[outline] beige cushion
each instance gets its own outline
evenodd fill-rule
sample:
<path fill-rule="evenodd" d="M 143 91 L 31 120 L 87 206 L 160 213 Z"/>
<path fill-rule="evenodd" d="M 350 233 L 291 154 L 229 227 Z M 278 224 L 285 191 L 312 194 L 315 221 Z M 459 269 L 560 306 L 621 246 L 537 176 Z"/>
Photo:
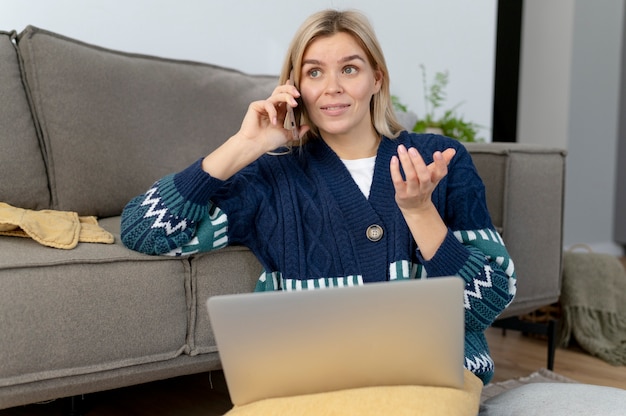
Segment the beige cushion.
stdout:
<path fill-rule="evenodd" d="M 233 408 L 226 416 L 271 415 L 308 416 L 343 416 L 348 415 L 371 416 L 391 415 L 396 416 L 447 416 L 474 416 L 478 413 L 480 396 L 483 384 L 477 377 L 465 369 L 465 383 L 463 389 L 420 386 L 392 386 L 361 388 L 282 398 L 266 399 L 246 405 Z"/>

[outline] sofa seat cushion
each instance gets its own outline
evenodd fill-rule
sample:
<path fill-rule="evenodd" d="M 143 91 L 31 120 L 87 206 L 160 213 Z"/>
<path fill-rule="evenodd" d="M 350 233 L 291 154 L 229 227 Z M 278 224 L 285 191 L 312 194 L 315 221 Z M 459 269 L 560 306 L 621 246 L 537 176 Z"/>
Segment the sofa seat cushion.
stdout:
<path fill-rule="evenodd" d="M 252 292 L 262 271 L 262 267 L 254 255 L 248 248 L 240 246 L 229 246 L 219 250 L 198 254 L 188 257 L 190 278 L 189 303 L 189 332 L 188 337 L 189 355 L 194 355 L 213 353 L 217 351 L 215 338 L 211 328 L 206 303 L 210 296 L 227 294 Z M 119 238 L 120 226 L 119 217 L 115 217 L 101 220 L 99 224 Z"/>
<path fill-rule="evenodd" d="M 31 113 L 23 86 L 16 48 L 11 39 L 13 34 L 0 31 L 0 100 L 2 107 L 0 114 L 0 181 L 0 201 L 24 208 L 33 209 L 44 209 L 50 207 L 50 196 L 44 163 Z"/>
<path fill-rule="evenodd" d="M 249 249 L 239 246 L 230 246 L 216 251 L 195 255 L 191 259 L 192 303 L 191 318 L 191 329 L 189 342 L 191 355 L 195 355 L 217 351 L 215 338 L 211 328 L 206 303 L 209 297 L 217 295 L 236 293 L 246 293 L 253 292 L 259 277 L 262 271 L 262 267 L 254 255 Z"/>
<path fill-rule="evenodd" d="M 190 279 L 189 261 L 184 259 L 145 256 L 127 249 L 120 244 L 118 233 L 115 245 L 81 243 L 73 250 L 61 250 L 45 247 L 32 240 L 16 237 L 0 237 L 0 304 L 3 308 L 0 323 L 0 351 L 4 352 L 0 365 L 0 387 L 43 380 L 90 373 L 171 359 L 188 351 L 187 336 L 189 325 L 188 299 Z M 114 233 L 119 231 L 119 218 L 113 218 L 100 224 Z"/>

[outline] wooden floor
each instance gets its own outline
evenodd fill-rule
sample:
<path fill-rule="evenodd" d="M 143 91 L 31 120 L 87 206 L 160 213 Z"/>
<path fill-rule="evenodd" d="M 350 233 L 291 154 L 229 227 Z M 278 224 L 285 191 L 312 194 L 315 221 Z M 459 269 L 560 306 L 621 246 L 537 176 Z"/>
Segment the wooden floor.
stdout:
<path fill-rule="evenodd" d="M 85 396 L 83 404 L 87 416 L 115 416 L 120 415 L 149 416 L 194 416 L 199 415 L 208 416 L 221 415 L 230 409 L 231 405 L 222 372 L 213 372 L 183 377 Z M 493 382 L 530 375 L 533 372 L 546 367 L 547 359 L 547 341 L 508 330 L 504 336 L 500 329 L 490 328 L 486 334 L 497 367 Z M 626 389 L 626 367 L 614 367 L 599 359 L 592 357 L 575 346 L 565 349 L 557 349 L 554 372 L 582 382 Z M 59 400 L 44 404 L 37 404 L 0 410 L 0 416 L 27 416 L 60 415 L 68 414 L 68 400 Z"/>
<path fill-rule="evenodd" d="M 527 375 L 542 367 L 547 368 L 547 340 L 531 336 L 527 336 L 515 331 L 507 331 L 504 337 L 500 329 L 490 328 L 487 332 L 487 338 L 496 366 L 496 371 L 493 381 L 495 382 Z M 602 360 L 588 354 L 575 345 L 567 348 L 557 348 L 555 356 L 554 372 L 559 374 L 584 383 L 615 387 L 626 389 L 626 366 L 613 366 Z"/>

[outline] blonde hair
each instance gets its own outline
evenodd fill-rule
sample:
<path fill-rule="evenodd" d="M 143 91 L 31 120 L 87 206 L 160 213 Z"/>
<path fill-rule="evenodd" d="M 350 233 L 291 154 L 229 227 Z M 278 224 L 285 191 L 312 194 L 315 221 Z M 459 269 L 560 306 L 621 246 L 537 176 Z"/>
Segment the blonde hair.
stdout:
<path fill-rule="evenodd" d="M 397 120 L 393 108 L 390 91 L 388 70 L 382 50 L 369 21 L 362 13 L 352 10 L 342 11 L 327 9 L 314 14 L 304 21 L 294 36 L 284 62 L 279 80 L 280 85 L 286 83 L 293 69 L 294 83 L 298 89 L 301 75 L 302 60 L 307 47 L 317 38 L 344 32 L 352 36 L 366 53 L 370 64 L 375 71 L 379 71 L 382 78 L 380 90 L 372 98 L 370 105 L 370 112 L 373 125 L 378 134 L 394 139 L 404 129 Z M 302 123 L 310 125 L 311 129 L 304 138 L 305 141 L 319 134 L 319 130 L 311 121 L 307 114 L 307 110 L 303 106 L 299 110 Z"/>

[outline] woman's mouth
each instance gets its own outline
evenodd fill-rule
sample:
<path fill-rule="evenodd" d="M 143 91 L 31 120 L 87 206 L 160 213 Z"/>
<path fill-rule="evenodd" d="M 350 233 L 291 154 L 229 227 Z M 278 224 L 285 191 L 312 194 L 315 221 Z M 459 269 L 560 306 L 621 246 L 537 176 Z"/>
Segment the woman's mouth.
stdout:
<path fill-rule="evenodd" d="M 339 115 L 344 113 L 344 112 L 351 106 L 347 104 L 328 104 L 330 105 L 325 105 L 320 108 L 322 112 L 328 115 Z"/>

